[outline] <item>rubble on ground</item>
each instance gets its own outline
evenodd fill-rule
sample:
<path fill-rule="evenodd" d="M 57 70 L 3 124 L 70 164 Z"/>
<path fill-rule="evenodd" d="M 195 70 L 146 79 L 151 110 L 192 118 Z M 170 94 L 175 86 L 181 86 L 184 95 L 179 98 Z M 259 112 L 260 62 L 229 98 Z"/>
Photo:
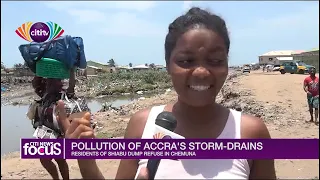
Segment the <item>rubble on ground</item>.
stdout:
<path fill-rule="evenodd" d="M 14 85 L 24 84 L 27 83 L 31 83 L 33 78 L 32 76 L 23 76 L 19 77 L 13 76 L 3 76 L 5 75 L 1 76 L 1 84 L 5 84 L 9 86 Z"/>
<path fill-rule="evenodd" d="M 166 88 L 163 92 L 157 93 L 151 97 L 141 97 L 126 105 L 118 107 L 115 107 L 111 104 L 103 104 L 101 110 L 95 114 L 95 119 L 97 127 L 96 130 L 102 132 L 108 131 L 108 137 L 117 137 L 117 135 L 123 135 L 124 130 L 131 115 L 139 110 L 152 106 L 170 103 L 176 101 L 176 92 L 171 88 Z M 230 74 L 218 96 L 216 101 L 226 107 L 240 111 L 258 117 L 262 118 L 266 121 L 274 121 L 279 119 L 278 113 L 279 115 L 284 111 L 275 104 L 264 104 L 255 100 L 255 99 L 251 93 L 250 89 L 240 89 L 238 78 L 243 75 L 242 73 L 237 71 Z M 77 95 L 82 96 L 86 95 L 96 97 L 97 92 L 101 90 L 107 86 L 98 83 L 90 88 L 86 85 L 89 83 L 93 83 L 92 80 L 78 79 L 76 89 Z M 30 85 L 19 86 L 19 88 L 15 87 L 15 90 L 11 94 L 13 96 L 18 97 L 27 94 L 34 94 L 32 88 L 27 90 Z M 31 97 L 23 99 L 17 99 L 11 103 L 18 104 L 27 101 L 31 101 L 36 97 Z M 1 101 L 10 99 L 10 95 L 10 93 L 4 92 L 1 97 Z M 147 93 L 141 90 L 134 93 L 142 94 Z M 117 85 L 115 84 L 111 84 L 108 86 Z"/>
<path fill-rule="evenodd" d="M 243 74 L 238 72 L 234 72 L 228 76 L 226 82 L 218 96 L 216 101 L 226 107 L 240 111 L 244 113 L 258 117 L 271 122 L 275 121 L 279 119 L 279 114 L 283 113 L 283 110 L 274 104 L 269 104 L 266 106 L 261 102 L 256 101 L 253 96 L 249 89 L 241 89 L 239 85 L 239 77 Z M 136 100 L 129 104 L 125 105 L 120 108 L 109 108 L 113 105 L 110 105 L 103 111 L 96 113 L 96 121 L 98 121 L 103 128 L 101 128 L 99 133 L 101 137 L 106 137 L 110 138 L 113 137 L 122 136 L 129 120 L 132 114 L 142 109 L 158 105 L 170 103 L 176 101 L 176 93 L 171 89 L 167 89 L 165 93 L 154 96 L 149 98 L 145 98 L 142 100 Z"/>
<path fill-rule="evenodd" d="M 217 100 L 217 102 L 228 108 L 234 109 L 238 111 L 264 119 L 266 121 L 274 121 L 279 119 L 279 114 L 283 113 L 283 109 L 278 106 L 275 104 L 269 104 L 267 105 L 261 102 L 258 102 L 254 97 L 250 89 L 246 89 L 242 88 L 242 90 L 239 85 L 239 80 L 237 79 L 240 74 L 239 73 L 236 73 L 232 74 L 232 79 L 229 75 L 227 82 L 221 90 L 220 94 L 221 94 Z"/>

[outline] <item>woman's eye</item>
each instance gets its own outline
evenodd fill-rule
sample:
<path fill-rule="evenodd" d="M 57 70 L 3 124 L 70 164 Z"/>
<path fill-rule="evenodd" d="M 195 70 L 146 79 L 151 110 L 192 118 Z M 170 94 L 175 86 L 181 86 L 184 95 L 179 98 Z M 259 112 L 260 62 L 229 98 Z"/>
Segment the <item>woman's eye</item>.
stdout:
<path fill-rule="evenodd" d="M 211 59 L 207 61 L 211 64 L 219 64 L 223 63 L 223 60 L 219 59 Z"/>
<path fill-rule="evenodd" d="M 191 59 L 187 59 L 183 60 L 179 60 L 178 62 L 182 64 L 187 64 L 193 62 L 193 60 Z"/>

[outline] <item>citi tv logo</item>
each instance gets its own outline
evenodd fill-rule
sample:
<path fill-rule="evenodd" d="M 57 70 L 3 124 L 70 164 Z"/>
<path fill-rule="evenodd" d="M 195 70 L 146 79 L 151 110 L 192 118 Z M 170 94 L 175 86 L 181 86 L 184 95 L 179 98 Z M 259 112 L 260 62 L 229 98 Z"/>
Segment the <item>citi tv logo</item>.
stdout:
<path fill-rule="evenodd" d="M 43 156 L 54 155 L 56 156 L 61 155 L 62 151 L 62 147 L 61 143 L 55 142 L 31 142 L 29 143 L 24 143 L 22 147 L 22 151 L 24 156 L 39 156 L 37 155 Z"/>
<path fill-rule="evenodd" d="M 53 40 L 61 36 L 64 32 L 64 31 L 58 24 L 51 22 L 45 22 L 47 23 L 39 22 L 34 23 L 30 22 L 26 22 L 16 29 L 15 33 L 23 39 L 30 42 L 36 42 L 38 43 Z"/>

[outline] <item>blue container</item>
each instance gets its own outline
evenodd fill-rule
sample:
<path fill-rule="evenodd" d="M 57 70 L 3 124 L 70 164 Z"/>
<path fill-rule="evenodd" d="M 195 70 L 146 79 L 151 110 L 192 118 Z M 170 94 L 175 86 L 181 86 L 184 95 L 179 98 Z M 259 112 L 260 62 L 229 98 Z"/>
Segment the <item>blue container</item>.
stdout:
<path fill-rule="evenodd" d="M 68 36 L 62 36 L 54 40 L 47 42 L 39 43 L 35 43 L 20 45 L 19 49 L 23 58 L 26 62 L 29 68 L 36 74 L 36 61 L 37 61 L 43 58 L 48 58 L 57 60 L 63 63 L 69 69 L 73 68 L 76 66 L 80 68 L 86 68 L 86 60 L 84 52 L 84 46 L 83 41 L 81 37 L 73 37 L 66 35 Z"/>

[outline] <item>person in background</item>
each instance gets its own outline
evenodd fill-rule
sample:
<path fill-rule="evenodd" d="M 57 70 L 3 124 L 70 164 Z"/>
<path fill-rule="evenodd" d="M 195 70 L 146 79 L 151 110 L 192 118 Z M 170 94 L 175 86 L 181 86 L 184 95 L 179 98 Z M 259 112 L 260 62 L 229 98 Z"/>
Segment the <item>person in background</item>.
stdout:
<path fill-rule="evenodd" d="M 272 66 L 268 64 L 266 67 L 267 72 L 271 72 L 271 70 Z"/>
<path fill-rule="evenodd" d="M 62 89 L 62 84 L 61 79 L 53 79 L 49 78 L 47 79 L 39 76 L 35 76 L 32 82 L 32 85 L 35 90 L 35 93 L 42 99 L 35 102 L 37 102 L 34 115 L 33 127 L 36 129 L 41 125 L 41 118 L 44 118 L 44 121 L 51 123 L 53 123 L 53 109 L 50 105 L 55 102 L 61 97 L 60 92 Z M 44 167 L 54 180 L 59 179 L 58 171 L 56 166 L 51 159 L 39 159 L 43 167 Z M 64 180 L 69 180 L 69 168 L 67 163 L 65 159 L 55 159 L 59 169 L 61 175 Z M 58 138 L 63 138 L 63 135 L 58 132 L 59 135 Z"/>
<path fill-rule="evenodd" d="M 310 114 L 311 118 L 309 122 L 315 122 L 316 125 L 318 125 L 318 120 L 319 110 L 318 112 L 319 104 L 319 79 L 316 75 L 316 70 L 315 68 L 311 68 L 309 71 L 310 76 L 306 77 L 303 84 L 303 88 L 304 90 L 307 94 L 307 100 Z M 313 115 L 313 111 L 314 113 L 314 118 Z"/>
<path fill-rule="evenodd" d="M 46 87 L 46 79 L 42 77 L 36 76 L 35 76 L 32 81 L 32 86 L 34 89 L 36 94 L 41 98 L 44 96 Z"/>
<path fill-rule="evenodd" d="M 124 137 L 128 139 L 153 138 L 151 133 L 154 127 L 154 118 L 162 111 L 172 112 L 177 120 L 177 127 L 174 132 L 186 138 L 197 138 L 248 139 L 271 138 L 268 130 L 263 121 L 259 118 L 226 108 L 214 102 L 228 75 L 228 57 L 230 42 L 227 27 L 224 21 L 221 17 L 199 8 L 191 8 L 186 14 L 179 17 L 169 25 L 169 31 L 165 40 L 165 53 L 166 67 L 178 96 L 176 103 L 152 107 L 138 111 L 130 118 Z M 276 179 L 274 163 L 272 159 L 263 160 L 257 159 L 227 159 L 219 160 L 215 159 L 197 160 L 176 160 L 162 159 L 160 163 L 156 178 L 169 179 Z M 70 124 L 65 115 L 63 101 L 58 101 L 58 108 L 61 113 L 58 117 L 58 121 L 62 124 L 66 138 L 93 138 L 94 134 L 89 125 L 89 112 L 82 118 L 74 119 Z M 115 179 L 134 179 L 137 175 L 139 179 L 148 179 L 146 166 L 148 160 L 123 159 L 120 163 L 117 174 Z M 79 159 L 78 163 L 83 179 L 105 179 L 94 160 Z"/>

